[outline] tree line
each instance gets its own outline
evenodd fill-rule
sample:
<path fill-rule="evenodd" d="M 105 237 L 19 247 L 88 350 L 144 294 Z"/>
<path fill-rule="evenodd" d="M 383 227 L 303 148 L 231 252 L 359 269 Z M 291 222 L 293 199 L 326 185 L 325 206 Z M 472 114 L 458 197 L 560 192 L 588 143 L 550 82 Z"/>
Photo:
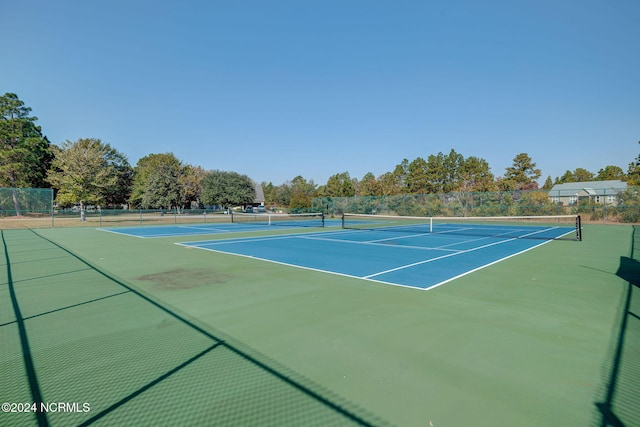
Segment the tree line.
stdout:
<path fill-rule="evenodd" d="M 173 209 L 209 206 L 231 207 L 252 204 L 255 199 L 255 184 L 249 177 L 232 171 L 206 170 L 196 165 L 185 164 L 172 153 L 160 153 L 150 154 L 140 159 L 134 167 L 130 165 L 125 155 L 100 139 L 84 138 L 55 145 L 50 142 L 36 123 L 38 119 L 16 94 L 7 93 L 0 97 L 0 187 L 21 188 L 21 187 L 54 188 L 56 204 L 62 207 L 77 205 L 90 205 L 106 207 L 156 208 Z M 385 196 L 400 194 L 425 194 L 459 192 L 477 192 L 539 189 L 537 181 L 543 174 L 526 152 L 517 154 L 503 176 L 495 176 L 486 160 L 477 156 L 466 157 L 452 149 L 447 153 L 432 154 L 425 158 L 419 157 L 411 161 L 404 159 L 392 170 L 376 177 L 373 173 L 367 173 L 360 180 L 344 172 L 333 174 L 323 186 L 299 176 L 278 186 L 268 181 L 260 183 L 264 192 L 265 204 L 291 208 L 309 208 L 313 197 Z M 554 184 L 568 182 L 619 179 L 634 185 L 640 185 L 640 155 L 628 165 L 628 172 L 617 166 L 606 166 L 595 173 L 579 168 L 553 180 L 548 175 L 542 189 L 550 189 Z"/>

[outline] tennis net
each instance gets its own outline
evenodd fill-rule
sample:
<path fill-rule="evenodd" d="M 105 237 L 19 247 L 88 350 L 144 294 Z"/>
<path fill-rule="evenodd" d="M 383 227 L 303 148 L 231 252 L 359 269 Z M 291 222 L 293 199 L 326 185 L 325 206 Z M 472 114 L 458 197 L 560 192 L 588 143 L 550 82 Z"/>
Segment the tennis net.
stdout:
<path fill-rule="evenodd" d="M 280 214 L 258 213 L 253 214 L 249 213 L 238 213 L 232 212 L 231 219 L 232 223 L 237 223 L 267 226 L 309 227 L 324 227 L 325 222 L 323 213 Z"/>
<path fill-rule="evenodd" d="M 551 239 L 582 240 L 582 231 L 580 215 L 536 216 L 507 216 L 485 217 L 422 217 L 355 214 L 345 213 L 342 218 L 342 228 L 349 229 L 374 230 L 423 234 L 459 235 L 504 238 Z"/>

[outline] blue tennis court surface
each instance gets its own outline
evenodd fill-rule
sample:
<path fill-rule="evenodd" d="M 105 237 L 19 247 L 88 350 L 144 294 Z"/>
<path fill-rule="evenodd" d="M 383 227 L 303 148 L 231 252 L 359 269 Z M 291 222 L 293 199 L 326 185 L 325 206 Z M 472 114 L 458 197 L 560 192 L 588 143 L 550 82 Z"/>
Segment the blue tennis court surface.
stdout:
<path fill-rule="evenodd" d="M 143 238 L 175 237 L 180 236 L 195 235 L 232 233 L 247 232 L 274 229 L 292 229 L 306 226 L 303 224 L 284 224 L 270 225 L 266 224 L 228 223 L 215 223 L 207 224 L 204 223 L 200 224 L 169 225 L 149 226 L 124 227 L 104 228 L 99 228 L 99 230 L 136 237 Z M 338 225 L 338 221 L 334 221 L 333 225 Z"/>
<path fill-rule="evenodd" d="M 446 233 L 399 233 L 375 230 L 343 230 L 332 232 L 327 232 L 179 243 L 184 246 L 237 255 L 303 268 L 394 285 L 422 289 L 431 289 L 454 279 L 549 242 L 550 240 L 459 235 Z M 559 237 L 573 230 L 559 227 L 552 231 Z"/>

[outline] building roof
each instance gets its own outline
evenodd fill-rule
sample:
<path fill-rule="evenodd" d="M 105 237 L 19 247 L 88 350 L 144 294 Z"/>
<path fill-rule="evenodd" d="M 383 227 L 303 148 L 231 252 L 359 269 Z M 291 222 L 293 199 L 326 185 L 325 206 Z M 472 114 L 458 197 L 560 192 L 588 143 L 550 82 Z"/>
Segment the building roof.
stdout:
<path fill-rule="evenodd" d="M 596 181 L 574 182 L 559 184 L 554 185 L 549 192 L 549 196 L 569 196 L 576 195 L 582 191 L 591 196 L 602 195 L 613 195 L 626 190 L 627 186 L 626 182 L 619 180 L 608 180 L 606 181 Z"/>
<path fill-rule="evenodd" d="M 262 204 L 265 202 L 265 198 L 263 189 L 261 185 L 254 182 L 255 186 L 255 196 L 254 203 L 257 203 Z"/>

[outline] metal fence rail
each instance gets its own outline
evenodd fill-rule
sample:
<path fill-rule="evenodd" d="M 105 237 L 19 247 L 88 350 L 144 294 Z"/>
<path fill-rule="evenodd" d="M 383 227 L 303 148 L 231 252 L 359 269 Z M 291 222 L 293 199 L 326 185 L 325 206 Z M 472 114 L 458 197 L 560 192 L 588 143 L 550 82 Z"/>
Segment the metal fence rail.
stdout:
<path fill-rule="evenodd" d="M 640 187 L 628 187 L 624 189 L 608 189 L 596 194 L 570 194 L 558 191 L 460 192 L 441 194 L 403 194 L 384 196 L 318 197 L 313 199 L 309 212 L 321 212 L 330 217 L 350 213 L 419 216 L 488 216 L 573 215 L 580 214 L 585 222 L 610 223 L 640 223 Z M 63 209 L 55 206 L 53 189 L 11 188 L 0 188 L 0 228 L 35 228 L 89 225 L 93 226 L 118 225 L 230 222 L 231 218 L 222 211 L 195 209 L 169 210 L 157 209 L 104 209 L 96 207 L 76 207 Z"/>
<path fill-rule="evenodd" d="M 628 187 L 624 189 L 612 189 L 597 195 L 567 195 L 560 192 L 545 191 L 541 190 L 500 192 L 457 192 L 442 194 L 404 194 L 381 196 L 329 197 L 313 198 L 312 209 L 330 215 L 339 216 L 345 213 L 374 214 L 413 216 L 510 216 L 539 215 L 570 215 L 581 214 L 586 221 L 607 223 L 618 222 L 640 222 L 640 187 Z"/>

